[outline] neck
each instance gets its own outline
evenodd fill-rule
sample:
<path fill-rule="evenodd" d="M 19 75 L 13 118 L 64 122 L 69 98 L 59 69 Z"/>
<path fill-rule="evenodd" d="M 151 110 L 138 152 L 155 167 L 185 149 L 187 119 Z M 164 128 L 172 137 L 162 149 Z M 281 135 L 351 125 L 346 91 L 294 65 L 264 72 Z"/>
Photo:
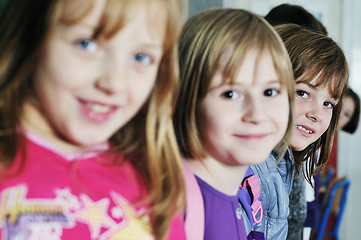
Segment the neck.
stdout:
<path fill-rule="evenodd" d="M 39 136 L 48 142 L 56 149 L 60 152 L 64 154 L 72 153 L 73 152 L 79 150 L 83 148 L 82 146 L 78 146 L 67 141 L 62 138 L 54 129 L 47 119 L 34 104 L 27 102 L 29 103 L 25 103 L 21 119 L 21 125 L 24 129 L 29 131 Z"/>
<path fill-rule="evenodd" d="M 246 173 L 248 166 L 243 166 L 227 165 L 216 160 L 211 158 L 207 158 L 200 161 L 201 160 L 192 159 L 186 160 L 186 164 L 192 171 L 195 174 L 203 180 L 208 184 L 220 192 L 232 196 L 236 196 L 240 185 Z"/>

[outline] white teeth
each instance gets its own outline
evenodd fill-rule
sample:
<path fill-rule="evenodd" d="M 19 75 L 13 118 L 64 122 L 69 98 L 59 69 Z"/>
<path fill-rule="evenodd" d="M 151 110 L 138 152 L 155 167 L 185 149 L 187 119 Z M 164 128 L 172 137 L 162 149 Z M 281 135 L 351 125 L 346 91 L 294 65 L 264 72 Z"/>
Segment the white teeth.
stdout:
<path fill-rule="evenodd" d="M 307 133 L 313 133 L 313 131 L 309 130 L 306 129 L 301 126 L 297 126 L 297 129 L 301 130 Z"/>
<path fill-rule="evenodd" d="M 88 108 L 89 108 L 93 111 L 97 113 L 105 113 L 111 110 L 111 107 L 109 106 L 101 105 L 92 103 L 88 103 L 86 104 Z"/>

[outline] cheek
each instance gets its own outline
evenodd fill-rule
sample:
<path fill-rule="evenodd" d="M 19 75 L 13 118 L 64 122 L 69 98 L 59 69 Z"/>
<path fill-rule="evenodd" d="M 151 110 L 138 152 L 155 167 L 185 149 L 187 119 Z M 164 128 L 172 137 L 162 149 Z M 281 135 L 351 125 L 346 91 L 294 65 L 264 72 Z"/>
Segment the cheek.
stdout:
<path fill-rule="evenodd" d="M 127 88 L 126 90 L 130 99 L 129 99 L 132 104 L 132 107 L 138 109 L 142 107 L 142 106 L 151 94 L 153 89 L 153 87 L 156 81 L 156 77 L 155 74 L 149 74 L 148 76 L 140 75 L 135 75 L 131 76 L 131 78 L 126 81 L 124 81 L 128 83 Z"/>
<path fill-rule="evenodd" d="M 306 110 L 305 111 L 305 106 L 299 101 L 296 98 L 296 101 L 294 103 L 294 111 L 295 117 L 298 117 L 305 114 Z"/>
<path fill-rule="evenodd" d="M 342 124 L 348 121 L 348 117 L 345 116 L 344 113 L 341 112 L 339 119 L 339 124 L 341 124 L 342 122 Z"/>
<path fill-rule="evenodd" d="M 38 84 L 45 85 L 50 91 L 55 90 L 55 91 L 65 89 L 70 91 L 78 89 L 82 87 L 86 84 L 92 83 L 92 80 L 96 78 L 96 74 L 94 72 L 94 68 L 88 68 L 87 70 L 83 70 L 80 65 L 78 68 L 77 65 L 73 64 L 69 61 L 65 61 L 58 64 L 57 61 L 52 61 L 52 58 L 47 58 L 49 61 L 43 63 L 39 68 L 36 73 L 35 78 Z"/>
<path fill-rule="evenodd" d="M 206 110 L 204 105 L 203 107 L 202 105 L 198 108 L 197 117 L 196 115 L 197 121 L 197 125 L 201 135 L 204 137 L 204 135 L 214 129 L 213 115 L 211 114 L 212 113 Z"/>
<path fill-rule="evenodd" d="M 276 123 L 280 133 L 280 136 L 283 137 L 286 133 L 287 127 L 288 127 L 290 111 L 289 106 L 287 101 L 287 104 L 280 107 L 275 111 L 273 113 L 273 118 Z"/>
<path fill-rule="evenodd" d="M 265 108 L 269 113 L 270 118 L 274 121 L 278 128 L 284 134 L 286 130 L 288 125 L 290 112 L 288 97 L 289 96 L 285 95 L 274 102 L 269 102 L 267 103 Z"/>
<path fill-rule="evenodd" d="M 198 109 L 197 116 L 197 124 L 201 134 L 204 138 L 209 138 L 209 136 L 220 137 L 222 132 L 226 131 L 225 126 L 229 125 L 229 123 L 230 119 L 226 117 L 227 113 L 227 111 L 220 111 L 220 109 L 217 105 L 211 104 L 207 104 L 200 105 Z"/>
<path fill-rule="evenodd" d="M 321 125 L 321 129 L 320 129 L 322 133 L 321 132 L 321 136 L 329 127 L 331 122 L 332 116 L 332 114 L 327 115 L 325 116 L 324 121 L 322 121 Z"/>

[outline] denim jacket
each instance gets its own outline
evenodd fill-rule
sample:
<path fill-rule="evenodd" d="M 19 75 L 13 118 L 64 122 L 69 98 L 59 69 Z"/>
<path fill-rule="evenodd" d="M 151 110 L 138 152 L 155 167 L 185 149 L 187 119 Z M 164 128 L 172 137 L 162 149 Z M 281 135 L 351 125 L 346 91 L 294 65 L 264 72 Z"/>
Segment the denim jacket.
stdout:
<path fill-rule="evenodd" d="M 254 230 L 257 231 L 263 232 L 266 240 L 283 240 L 287 238 L 288 225 L 287 218 L 289 214 L 289 196 L 291 189 L 294 170 L 293 163 L 289 148 L 282 160 L 277 165 L 277 152 L 272 152 L 265 162 L 257 165 L 251 166 L 252 170 L 257 174 L 261 189 L 261 202 L 263 210 L 263 217 L 261 222 L 257 224 L 254 224 Z"/>

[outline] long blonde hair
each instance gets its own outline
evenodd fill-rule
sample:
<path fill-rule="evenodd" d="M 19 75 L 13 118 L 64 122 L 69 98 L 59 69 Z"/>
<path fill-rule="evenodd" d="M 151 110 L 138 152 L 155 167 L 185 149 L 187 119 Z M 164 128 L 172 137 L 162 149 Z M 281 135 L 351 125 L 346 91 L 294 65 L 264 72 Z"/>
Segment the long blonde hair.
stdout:
<path fill-rule="evenodd" d="M 184 18 L 183 13 L 183 0 L 109 0 L 105 9 L 104 14 L 95 32 L 96 37 L 101 36 L 109 39 L 124 26 L 129 16 L 129 9 L 136 8 L 138 3 L 145 4 L 154 18 L 160 5 L 166 16 L 163 54 L 159 68 L 155 85 L 146 103 L 135 117 L 134 117 L 111 138 L 111 142 L 116 146 L 119 153 L 124 154 L 141 174 L 149 192 L 148 202 L 152 205 L 150 212 L 154 233 L 157 239 L 165 238 L 172 217 L 182 209 L 184 202 L 184 185 L 179 153 L 173 127 L 172 116 L 178 94 L 179 84 L 178 59 L 176 42 Z M 83 1 L 81 6 L 75 11 L 64 16 L 64 12 L 68 5 L 73 6 L 80 3 L 70 0 L 60 0 L 38 1 L 19 0 L 6 2 L 6 11 L 2 11 L 0 17 L 0 50 L 0 141 L 2 156 L 0 164 L 7 167 L 12 164 L 15 156 L 21 147 L 19 140 L 21 134 L 17 132 L 24 103 L 31 92 L 32 72 L 37 63 L 46 41 L 52 30 L 58 24 L 73 24 L 85 17 L 92 9 L 94 1 Z"/>
<path fill-rule="evenodd" d="M 187 158 L 194 158 L 203 159 L 205 152 L 201 142 L 199 130 L 197 123 L 197 105 L 207 94 L 211 80 L 218 69 L 219 64 L 224 61 L 223 57 L 226 52 L 231 52 L 230 57 L 223 63 L 225 67 L 223 74 L 224 81 L 228 81 L 233 79 L 243 61 L 248 61 L 245 58 L 248 52 L 255 48 L 259 50 L 259 58 L 263 51 L 269 50 L 272 56 L 281 84 L 287 91 L 290 108 L 288 125 L 284 140 L 279 143 L 277 149 L 281 158 L 286 149 L 288 141 L 290 137 L 293 124 L 294 81 L 291 66 L 287 52 L 280 38 L 273 28 L 264 20 L 260 17 L 254 14 L 244 10 L 230 9 L 213 9 L 201 13 L 189 19 L 186 23 L 182 31 L 179 43 L 181 85 L 180 94 L 174 118 L 175 128 L 178 142 L 182 155 Z"/>

